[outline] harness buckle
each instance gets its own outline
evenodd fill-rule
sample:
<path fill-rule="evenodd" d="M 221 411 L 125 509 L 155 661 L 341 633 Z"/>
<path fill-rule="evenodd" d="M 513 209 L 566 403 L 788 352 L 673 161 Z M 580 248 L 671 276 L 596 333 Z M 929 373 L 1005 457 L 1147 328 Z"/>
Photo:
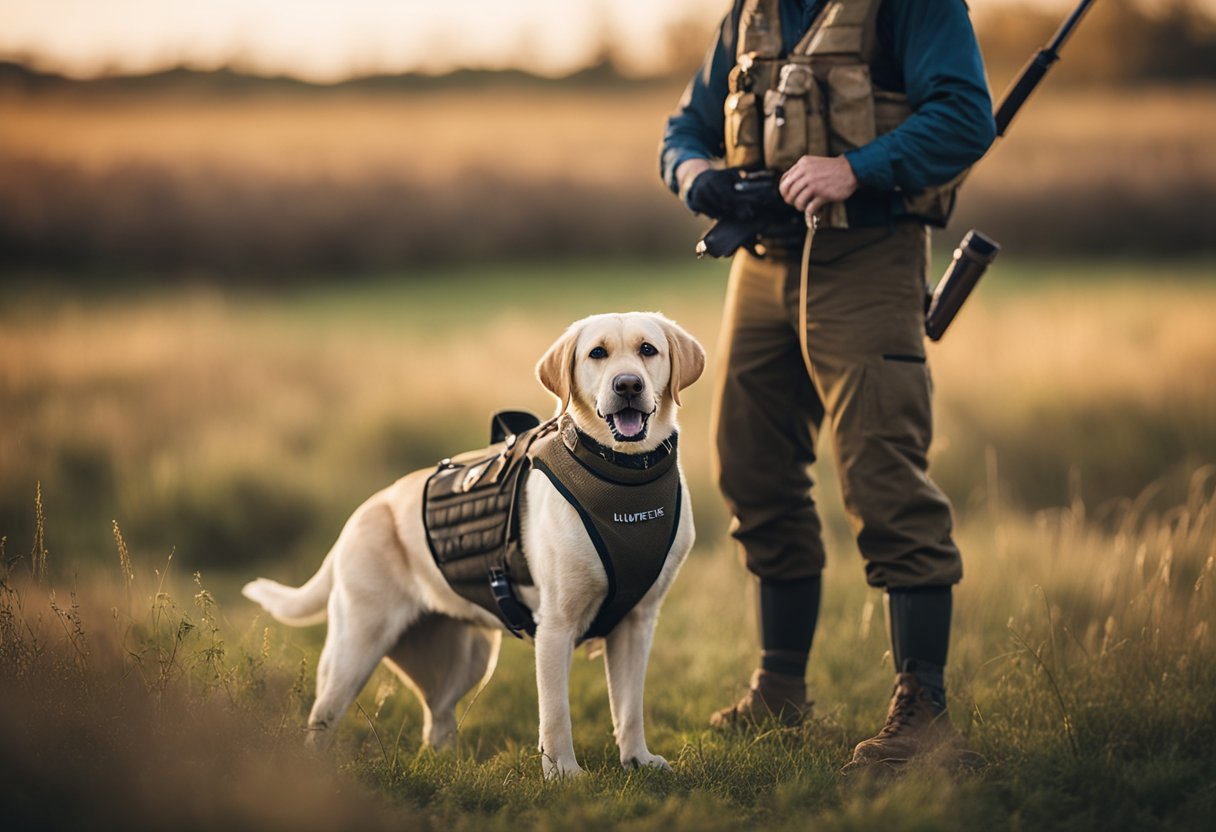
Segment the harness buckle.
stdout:
<path fill-rule="evenodd" d="M 523 639 L 525 634 L 530 636 L 534 635 L 536 627 L 530 611 L 516 597 L 512 590 L 510 582 L 504 570 L 499 567 L 491 567 L 489 575 L 491 592 L 504 622 L 515 637 Z"/>

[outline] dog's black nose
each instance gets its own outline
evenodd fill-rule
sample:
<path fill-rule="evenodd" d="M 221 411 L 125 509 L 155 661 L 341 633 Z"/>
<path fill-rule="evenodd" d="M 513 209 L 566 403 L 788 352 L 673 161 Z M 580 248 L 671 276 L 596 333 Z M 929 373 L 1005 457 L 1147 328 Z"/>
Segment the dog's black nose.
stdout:
<path fill-rule="evenodd" d="M 640 394 L 644 388 L 644 382 L 640 377 L 634 374 L 619 374 L 613 380 L 613 389 L 619 395 L 628 397 Z"/>

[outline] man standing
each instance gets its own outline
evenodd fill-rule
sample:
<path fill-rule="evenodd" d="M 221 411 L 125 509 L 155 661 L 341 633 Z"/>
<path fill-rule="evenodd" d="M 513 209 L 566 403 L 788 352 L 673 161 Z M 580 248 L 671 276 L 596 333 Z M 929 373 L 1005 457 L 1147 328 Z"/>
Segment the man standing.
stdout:
<path fill-rule="evenodd" d="M 817 620 L 824 552 L 809 472 L 822 423 L 831 422 L 845 506 L 872 586 L 885 589 L 897 679 L 886 725 L 855 749 L 852 765 L 905 761 L 956 736 L 947 718 L 944 678 L 954 586 L 962 574 L 948 500 L 926 474 L 931 432 L 931 384 L 924 351 L 924 305 L 928 276 L 928 225 L 944 225 L 953 204 L 952 180 L 982 156 L 994 138 L 994 121 L 982 61 L 964 0 L 735 0 L 698 74 L 667 123 L 662 150 L 662 177 L 693 211 L 715 219 L 735 219 L 744 208 L 735 186 L 752 170 L 780 173 L 779 196 L 790 208 L 765 211 L 771 220 L 754 251 L 740 250 L 733 260 L 725 311 L 714 426 L 719 484 L 733 516 L 731 530 L 758 580 L 762 658 L 743 700 L 711 716 L 714 727 L 774 718 L 793 726 L 807 715 L 805 671 Z M 820 219 L 803 265 L 804 217 Z"/>

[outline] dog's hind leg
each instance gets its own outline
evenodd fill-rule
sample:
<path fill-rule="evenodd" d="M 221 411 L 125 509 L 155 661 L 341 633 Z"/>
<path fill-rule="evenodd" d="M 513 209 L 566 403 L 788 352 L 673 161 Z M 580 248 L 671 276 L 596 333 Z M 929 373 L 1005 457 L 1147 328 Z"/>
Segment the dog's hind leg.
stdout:
<path fill-rule="evenodd" d="M 455 708 L 460 699 L 479 682 L 488 679 L 496 666 L 502 635 L 500 630 L 490 630 L 440 614 L 429 613 L 422 616 L 404 632 L 386 657 L 418 694 L 424 709 L 423 744 L 439 748 L 449 747 L 454 741 L 457 727 Z"/>
<path fill-rule="evenodd" d="M 376 610 L 352 602 L 340 588 L 330 596 L 328 614 L 329 626 L 325 643 L 318 663 L 317 696 L 308 721 L 309 734 L 308 743 L 315 748 L 327 748 L 331 742 L 338 721 L 352 704 L 378 664 L 394 643 L 400 631 L 400 625 L 379 615 Z"/>
<path fill-rule="evenodd" d="M 348 524 L 334 550 L 334 586 L 328 601 L 328 631 L 318 665 L 316 700 L 309 717 L 309 745 L 322 748 L 329 746 L 337 722 L 351 705 L 377 665 L 417 615 L 418 607 L 405 588 L 407 575 L 393 575 L 390 564 L 395 563 L 397 543 L 391 513 L 382 506 L 370 505 L 360 510 Z"/>

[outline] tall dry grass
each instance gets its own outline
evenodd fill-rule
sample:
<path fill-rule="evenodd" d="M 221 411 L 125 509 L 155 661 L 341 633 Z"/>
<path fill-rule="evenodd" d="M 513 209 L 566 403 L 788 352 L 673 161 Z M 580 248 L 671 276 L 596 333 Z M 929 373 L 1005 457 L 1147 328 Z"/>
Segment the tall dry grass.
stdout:
<path fill-rule="evenodd" d="M 349 777 L 303 753 L 299 723 L 309 697 L 308 657 L 282 643 L 269 629 L 228 621 L 198 572 L 189 583 L 174 573 L 171 554 L 158 568 L 135 567 L 117 524 L 110 568 L 69 560 L 70 580 L 52 581 L 46 571 L 48 552 L 38 540 L 28 556 L 14 556 L 0 537 L 0 764 L 5 772 L 3 786 L 5 826 L 14 829 L 213 829 L 217 828 L 322 829 L 352 824 L 384 830 L 418 822 L 407 810 L 391 811 Z M 35 509 L 40 529 L 45 518 Z"/>
<path fill-rule="evenodd" d="M 755 657 L 746 578 L 726 546 L 702 549 L 686 564 L 661 620 L 648 688 L 649 744 L 673 760 L 674 772 L 624 772 L 616 763 L 602 671 L 576 659 L 571 686 L 576 743 L 589 776 L 577 784 L 545 784 L 533 743 L 537 706 L 528 648 L 510 641 L 490 688 L 462 706 L 462 736 L 455 753 L 414 753 L 422 731 L 420 710 L 386 670 L 379 670 L 340 725 L 336 750 L 324 761 L 300 753 L 317 639 L 267 623 L 230 591 L 222 604 L 198 575 L 185 582 L 170 559 L 151 570 L 146 552 L 130 551 L 117 526 L 108 568 L 97 570 L 56 552 L 76 578 L 55 580 L 44 573 L 45 549 L 5 558 L 0 583 L 0 741 L 6 821 L 20 828 L 325 828 L 345 826 L 506 830 L 525 826 L 653 829 L 820 828 L 1031 826 L 1035 828 L 1202 829 L 1216 805 L 1210 747 L 1216 739 L 1216 619 L 1216 474 L 1197 471 L 1188 501 L 1162 513 L 1130 503 L 1113 529 L 1089 523 L 1083 503 L 1032 517 L 999 503 L 961 528 L 971 570 L 958 591 L 950 685 L 954 718 L 987 765 L 958 780 L 928 767 L 883 786 L 836 773 L 853 744 L 880 723 L 890 670 L 881 612 L 853 562 L 834 548 L 811 671 L 817 718 L 804 729 L 773 729 L 758 736 L 709 732 L 704 715 L 736 693 Z"/>
<path fill-rule="evenodd" d="M 1210 427 L 1216 423 L 1216 356 L 1213 352 L 1211 265 L 1201 261 L 1186 272 L 1191 279 L 1173 282 L 1182 273 L 1158 262 L 1081 264 L 1056 269 L 1047 263 L 1020 263 L 1012 259 L 996 263 L 941 344 L 930 352 L 938 385 L 938 426 L 933 468 L 957 502 L 987 498 L 994 489 L 1005 489 L 1020 504 L 1034 509 L 1066 505 L 1079 496 L 1102 510 L 1154 483 L 1167 490 L 1167 503 L 1185 499 L 1189 472 L 1216 461 L 1216 441 Z"/>

